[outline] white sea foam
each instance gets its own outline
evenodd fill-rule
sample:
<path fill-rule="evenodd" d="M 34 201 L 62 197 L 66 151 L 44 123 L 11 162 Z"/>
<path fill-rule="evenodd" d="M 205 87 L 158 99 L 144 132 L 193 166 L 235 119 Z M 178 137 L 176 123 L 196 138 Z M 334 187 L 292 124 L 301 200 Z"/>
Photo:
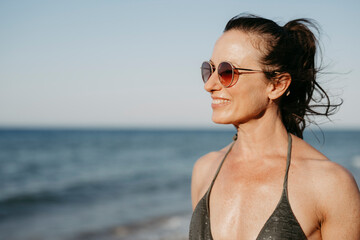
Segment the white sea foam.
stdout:
<path fill-rule="evenodd" d="M 352 162 L 352 166 L 356 168 L 360 169 L 360 155 L 357 155 L 353 157 Z"/>
<path fill-rule="evenodd" d="M 188 226 L 190 221 L 190 217 L 189 213 L 184 215 L 179 215 L 164 217 L 157 218 L 152 220 L 138 223 L 132 225 L 117 227 L 112 231 L 117 238 L 115 239 L 124 240 L 144 240 L 142 239 L 151 240 L 164 240 L 162 239 L 171 240 L 185 240 L 187 237 Z M 103 237 L 99 239 L 107 239 Z"/>

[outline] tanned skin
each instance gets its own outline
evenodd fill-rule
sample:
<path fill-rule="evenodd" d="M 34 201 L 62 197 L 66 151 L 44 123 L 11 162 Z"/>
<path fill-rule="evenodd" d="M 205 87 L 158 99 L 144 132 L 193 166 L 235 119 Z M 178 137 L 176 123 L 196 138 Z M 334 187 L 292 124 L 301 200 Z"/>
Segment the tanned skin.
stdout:
<path fill-rule="evenodd" d="M 280 115 L 278 105 L 279 100 L 285 93 L 291 82 L 291 77 L 288 73 L 280 75 L 272 82 L 267 79 L 263 73 L 249 74 L 240 75 L 236 84 L 229 88 L 224 88 L 219 81 L 216 71 L 205 85 L 205 90 L 209 92 L 214 100 L 212 104 L 213 113 L 212 119 L 215 123 L 226 124 L 232 124 L 237 128 L 238 138 L 224 163 L 212 189 L 209 202 L 210 212 L 211 232 L 215 240 L 251 240 L 256 239 L 261 229 L 274 210 L 281 197 L 285 172 L 288 141 L 288 136 Z M 360 240 L 360 196 L 359 189 L 351 173 L 341 166 L 331 161 L 325 156 L 301 139 L 292 134 L 292 152 L 288 183 L 288 195 L 292 210 L 306 235 L 309 240 Z M 224 33 L 216 43 L 211 59 L 212 63 L 217 67 L 220 62 L 227 61 L 232 63 L 235 67 L 251 69 L 262 69 L 259 61 L 261 54 L 259 50 L 252 45 L 256 36 L 237 30 L 231 30 Z M 194 208 L 207 191 L 215 173 L 229 146 L 218 151 L 209 153 L 198 160 L 194 166 L 192 178 L 192 203 Z"/>

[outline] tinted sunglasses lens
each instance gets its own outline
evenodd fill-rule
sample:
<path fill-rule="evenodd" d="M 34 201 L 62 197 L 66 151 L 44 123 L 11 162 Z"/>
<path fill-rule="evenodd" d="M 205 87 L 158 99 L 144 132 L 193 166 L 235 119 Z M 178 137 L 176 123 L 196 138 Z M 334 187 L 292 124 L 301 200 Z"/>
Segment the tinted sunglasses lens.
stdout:
<path fill-rule="evenodd" d="M 212 73 L 212 66 L 207 62 L 203 62 L 201 67 L 201 71 L 203 82 L 206 83 L 210 77 Z"/>
<path fill-rule="evenodd" d="M 226 87 L 230 86 L 232 82 L 233 78 L 233 69 L 230 63 L 224 62 L 223 62 L 219 64 L 218 71 L 219 79 L 223 86 L 224 85 Z"/>

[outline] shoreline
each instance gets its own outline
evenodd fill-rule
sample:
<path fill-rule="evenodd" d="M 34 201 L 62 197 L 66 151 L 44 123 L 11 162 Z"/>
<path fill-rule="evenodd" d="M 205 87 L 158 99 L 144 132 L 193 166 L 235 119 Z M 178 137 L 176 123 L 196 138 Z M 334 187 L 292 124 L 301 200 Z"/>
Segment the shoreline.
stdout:
<path fill-rule="evenodd" d="M 133 223 L 110 227 L 102 230 L 85 232 L 77 234 L 67 240 L 184 240 L 188 239 L 188 228 L 190 223 L 191 213 L 183 213 L 180 214 L 165 216 L 158 217 L 151 219 Z"/>

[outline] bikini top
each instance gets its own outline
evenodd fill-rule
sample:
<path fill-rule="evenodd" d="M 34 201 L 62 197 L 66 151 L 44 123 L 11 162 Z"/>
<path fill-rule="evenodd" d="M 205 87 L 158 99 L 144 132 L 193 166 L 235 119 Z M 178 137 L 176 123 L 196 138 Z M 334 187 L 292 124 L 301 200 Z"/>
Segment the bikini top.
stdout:
<path fill-rule="evenodd" d="M 288 198 L 287 184 L 289 168 L 290 166 L 292 140 L 290 134 L 288 134 L 288 142 L 287 163 L 283 185 L 283 189 L 281 197 L 275 209 L 272 214 L 266 222 L 258 235 L 257 240 L 302 240 L 307 239 L 291 208 Z M 238 136 L 234 136 L 234 141 L 225 155 L 214 177 L 208 190 L 198 203 L 192 215 L 189 234 L 189 240 L 212 240 L 209 212 L 209 199 L 211 190 L 224 161 L 231 150 Z"/>

